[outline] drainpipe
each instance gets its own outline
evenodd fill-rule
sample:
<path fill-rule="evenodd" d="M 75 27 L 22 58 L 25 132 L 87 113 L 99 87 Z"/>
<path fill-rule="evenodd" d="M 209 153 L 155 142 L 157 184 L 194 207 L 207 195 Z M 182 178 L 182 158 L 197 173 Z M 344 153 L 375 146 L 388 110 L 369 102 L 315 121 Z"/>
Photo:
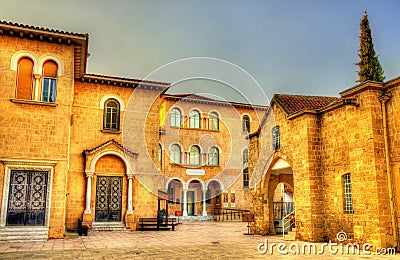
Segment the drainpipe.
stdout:
<path fill-rule="evenodd" d="M 395 243 L 394 247 L 397 247 L 398 242 L 397 239 L 398 234 L 397 231 L 396 213 L 395 202 L 395 197 L 393 193 L 393 189 L 392 174 L 390 165 L 389 152 L 389 143 L 388 139 L 387 120 L 386 103 L 390 100 L 391 96 L 390 93 L 388 93 L 379 97 L 379 98 L 381 105 L 383 121 L 384 139 L 384 145 L 386 164 L 387 174 L 388 188 L 390 204 L 391 214 L 391 218 L 393 233 L 393 238 Z"/>

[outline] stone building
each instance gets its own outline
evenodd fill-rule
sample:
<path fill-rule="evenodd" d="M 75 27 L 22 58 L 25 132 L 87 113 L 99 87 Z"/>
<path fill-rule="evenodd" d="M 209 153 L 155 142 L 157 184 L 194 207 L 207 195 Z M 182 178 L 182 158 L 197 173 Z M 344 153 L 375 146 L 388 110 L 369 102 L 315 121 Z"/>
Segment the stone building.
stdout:
<path fill-rule="evenodd" d="M 284 183 L 293 190 L 295 209 L 294 213 L 295 233 L 298 239 L 309 241 L 336 241 L 336 235 L 340 232 L 345 232 L 349 240 L 361 243 L 369 242 L 376 247 L 397 246 L 399 233 L 398 206 L 400 202 L 399 186 L 400 182 L 399 163 L 400 120 L 397 111 L 400 95 L 400 77 L 383 83 L 366 82 L 341 92 L 339 97 L 308 96 L 275 94 L 270 103 L 271 108 L 266 115 L 261 128 L 250 136 L 250 184 L 254 188 L 252 209 L 256 216 L 254 231 L 260 234 L 275 234 L 277 223 L 274 218 L 273 198 L 277 183 Z"/>
<path fill-rule="evenodd" d="M 171 195 L 171 210 L 181 210 L 187 215 L 203 215 L 212 214 L 211 199 L 217 204 L 217 194 L 227 191 L 231 202 L 220 206 L 249 208 L 242 188 L 248 184 L 248 177 L 243 181 L 243 161 L 242 156 L 247 144 L 245 137 L 249 131 L 259 127 L 258 118 L 266 108 L 207 99 L 203 97 L 189 98 L 181 102 L 182 96 L 164 94 L 171 84 L 167 83 L 90 74 L 86 73 L 88 53 L 88 35 L 54 30 L 0 21 L 0 77 L 1 83 L 0 101 L 1 105 L 0 122 L 0 206 L 0 238 L 31 239 L 63 238 L 66 229 L 76 228 L 79 218 L 92 229 L 128 229 L 135 230 L 140 217 L 157 217 L 159 191 Z M 174 105 L 181 112 L 180 118 L 174 115 L 175 123 L 170 122 Z M 232 144 L 228 126 L 234 130 L 233 136 L 242 140 Z M 175 133 L 179 138 L 170 144 L 166 142 Z M 207 195 L 206 208 L 201 205 Z M 179 181 L 182 189 L 174 186 Z M 170 155 L 171 148 L 174 152 L 172 159 Z"/>

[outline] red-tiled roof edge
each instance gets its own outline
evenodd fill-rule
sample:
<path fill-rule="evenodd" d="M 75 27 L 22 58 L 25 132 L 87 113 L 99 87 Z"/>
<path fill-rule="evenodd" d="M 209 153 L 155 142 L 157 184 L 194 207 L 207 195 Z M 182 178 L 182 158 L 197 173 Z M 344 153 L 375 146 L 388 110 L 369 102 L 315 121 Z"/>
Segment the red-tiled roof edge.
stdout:
<path fill-rule="evenodd" d="M 223 104 L 228 106 L 239 107 L 246 107 L 246 108 L 250 107 L 256 110 L 268 110 L 269 106 L 257 105 L 252 104 L 235 102 L 219 100 L 210 98 L 195 94 L 165 94 L 162 96 L 168 99 L 177 99 L 190 102 L 191 101 L 203 102 L 215 104 Z"/>
<path fill-rule="evenodd" d="M 37 31 L 50 33 L 67 35 L 72 36 L 85 38 L 88 34 L 87 33 L 83 33 L 69 32 L 56 29 L 53 29 L 36 26 L 23 24 L 21 23 L 12 22 L 0 20 L 0 26 L 7 27 L 7 26 L 11 28 L 12 27 L 23 29 L 26 29 L 32 31 Z"/>
<path fill-rule="evenodd" d="M 273 101 L 277 102 L 284 110 L 288 115 L 292 115 L 298 113 L 302 111 L 311 110 L 317 112 L 321 109 L 325 108 L 332 105 L 336 103 L 339 99 L 338 97 L 326 96 L 318 96 L 304 95 L 282 94 L 275 94 L 272 99 L 271 103 L 271 105 Z M 318 98 L 326 99 L 324 103 L 319 106 L 313 107 L 306 105 L 308 104 L 300 105 L 300 109 L 295 110 L 291 110 L 286 103 L 282 99 L 282 97 L 295 98 L 302 98 L 307 100 L 308 99 L 312 100 Z"/>

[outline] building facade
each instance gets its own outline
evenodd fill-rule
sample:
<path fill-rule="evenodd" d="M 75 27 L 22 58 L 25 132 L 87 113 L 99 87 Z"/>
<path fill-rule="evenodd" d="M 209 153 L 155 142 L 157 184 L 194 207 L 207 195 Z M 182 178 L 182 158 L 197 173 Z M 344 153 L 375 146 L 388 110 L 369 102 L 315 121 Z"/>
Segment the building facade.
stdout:
<path fill-rule="evenodd" d="M 251 135 L 250 154 L 250 173 L 261 182 L 254 182 L 253 208 L 256 218 L 254 229 L 257 234 L 274 234 L 276 230 L 274 220 L 273 195 L 278 182 L 293 188 L 295 233 L 298 239 L 309 241 L 338 241 L 336 236 L 340 232 L 346 232 L 349 242 L 370 243 L 377 247 L 394 247 L 398 245 L 399 238 L 399 183 L 400 179 L 399 166 L 398 133 L 400 121 L 397 111 L 400 89 L 400 79 L 396 78 L 385 83 L 367 82 L 341 92 L 339 98 L 333 97 L 287 95 L 276 94 L 271 101 L 271 109 L 264 120 L 265 124 L 255 133 Z M 270 158 L 265 158 L 265 154 L 271 154 Z"/>
<path fill-rule="evenodd" d="M 157 217 L 159 194 L 169 194 L 170 212 L 181 211 L 186 215 L 203 215 L 212 214 L 212 199 L 215 206 L 250 208 L 243 190 L 243 151 L 247 149 L 245 137 L 251 129 L 258 129 L 258 118 L 265 109 L 244 104 L 233 104 L 200 97 L 183 101 L 181 96 L 164 94 L 170 85 L 166 83 L 97 75 L 85 73 L 88 54 L 88 35 L 54 30 L 5 22 L 0 22 L 0 77 L 2 84 L 0 98 L 1 105 L 0 144 L 0 189 L 1 193 L 0 236 L 33 239 L 62 238 L 66 230 L 76 228 L 79 218 L 93 230 L 118 229 L 136 229 L 139 217 Z M 226 192 L 231 202 L 221 205 L 219 194 Z M 233 139 L 228 130 L 228 126 L 236 131 Z M 240 138 L 237 144 L 231 141 Z M 180 114 L 170 114 L 179 110 Z"/>

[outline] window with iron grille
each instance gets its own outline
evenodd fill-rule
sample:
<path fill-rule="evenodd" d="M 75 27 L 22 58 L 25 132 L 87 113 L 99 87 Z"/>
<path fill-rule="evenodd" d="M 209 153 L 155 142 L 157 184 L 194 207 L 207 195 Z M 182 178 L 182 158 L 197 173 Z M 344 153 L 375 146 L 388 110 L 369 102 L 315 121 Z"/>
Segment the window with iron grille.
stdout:
<path fill-rule="evenodd" d="M 278 150 L 280 147 L 280 130 L 279 126 L 274 126 L 272 130 L 273 144 L 273 148 L 274 150 Z"/>
<path fill-rule="evenodd" d="M 245 133 L 249 133 L 250 131 L 250 120 L 249 116 L 245 115 L 242 118 L 242 131 Z"/>
<path fill-rule="evenodd" d="M 248 149 L 245 149 L 243 152 L 243 188 L 248 188 L 249 186 L 249 182 L 248 165 Z"/>
<path fill-rule="evenodd" d="M 104 109 L 103 129 L 106 130 L 115 131 L 119 131 L 120 127 L 120 106 L 119 102 L 114 99 L 110 99 L 105 102 Z"/>
<path fill-rule="evenodd" d="M 354 214 L 354 210 L 353 206 L 352 195 L 351 178 L 350 173 L 349 173 L 342 175 L 343 182 L 344 200 L 344 213 L 347 214 Z"/>

